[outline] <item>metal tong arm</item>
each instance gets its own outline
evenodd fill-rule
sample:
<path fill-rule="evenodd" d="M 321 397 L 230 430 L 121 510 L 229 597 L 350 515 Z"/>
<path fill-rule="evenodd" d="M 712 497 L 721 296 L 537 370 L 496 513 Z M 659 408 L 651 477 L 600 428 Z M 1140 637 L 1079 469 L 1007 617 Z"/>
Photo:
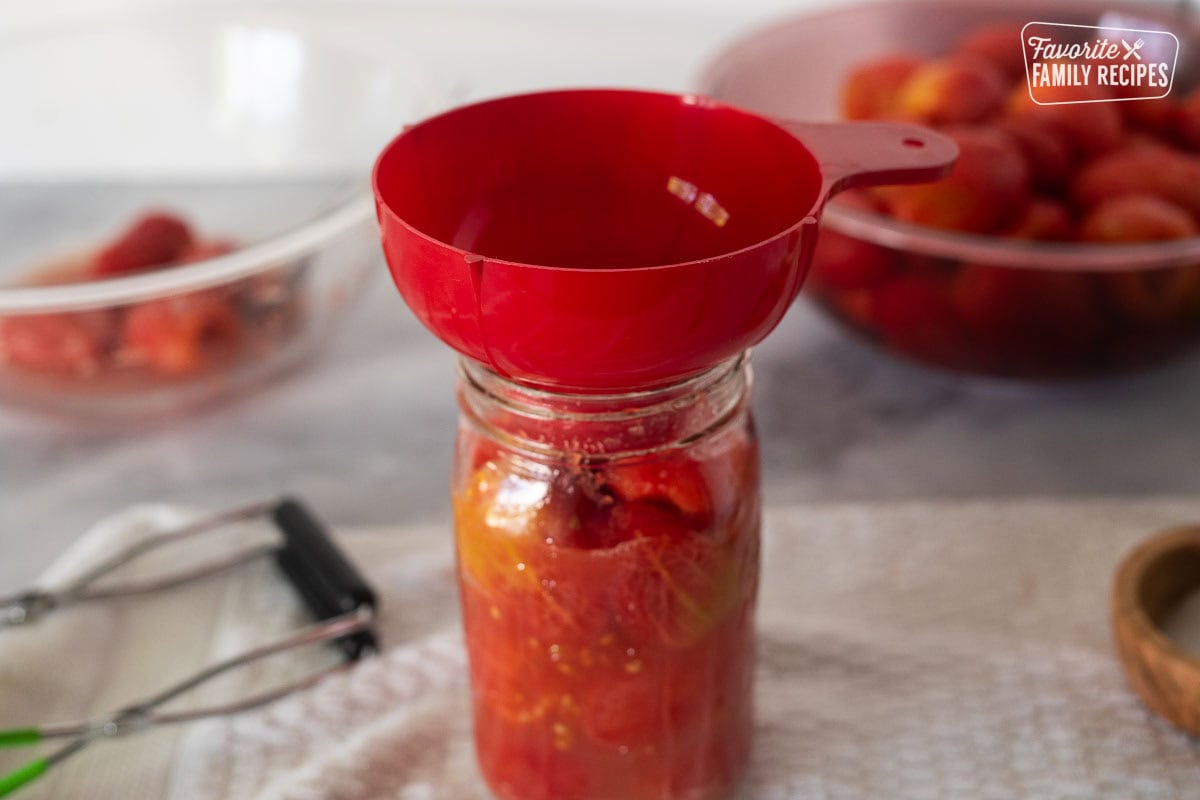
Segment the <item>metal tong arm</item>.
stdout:
<path fill-rule="evenodd" d="M 379 648 L 372 629 L 377 601 L 375 593 L 308 509 L 290 497 L 276 502 L 254 504 L 207 517 L 175 530 L 151 536 L 91 569 L 57 595 L 32 593 L 18 598 L 7 610 L 11 624 L 30 620 L 28 615 L 14 619 L 13 609 L 50 611 L 56 603 L 152 590 L 192 580 L 242 562 L 264 551 L 260 548 L 147 585 L 89 593 L 86 586 L 150 550 L 229 523 L 269 513 L 284 539 L 282 546 L 270 548 L 278 566 L 318 622 L 285 637 L 210 666 L 148 698 L 100 720 L 0 731 L 0 748 L 32 745 L 49 738 L 76 737 L 56 752 L 30 762 L 0 778 L 0 798 L 39 778 L 50 768 L 100 738 L 115 738 L 156 725 L 178 723 L 219 714 L 237 713 L 255 708 L 315 683 L 332 672 L 347 667 L 345 662 L 285 685 L 222 705 L 160 713 L 157 709 L 215 677 L 255 661 L 305 645 L 333 641 L 350 663 Z M 43 606 L 20 604 L 31 598 L 42 600 Z M 0 626 L 5 622 L 5 608 L 0 605 Z"/>
<path fill-rule="evenodd" d="M 68 758 L 99 738 L 117 738 L 141 731 L 153 726 L 186 722 L 210 716 L 245 712 L 312 685 L 332 673 L 346 668 L 348 664 L 343 662 L 282 686 L 225 704 L 173 712 L 157 712 L 157 708 L 174 700 L 220 675 L 265 658 L 303 646 L 342 639 L 353 634 L 368 631 L 375 619 L 372 606 L 364 605 L 346 614 L 311 625 L 285 637 L 216 663 L 142 701 L 126 707 L 103 719 L 0 731 L 0 748 L 31 746 L 48 739 L 75 737 L 73 741 L 48 756 L 30 761 L 6 775 L 0 775 L 0 798 L 5 796 L 43 775 L 50 767 Z"/>
<path fill-rule="evenodd" d="M 116 737 L 139 731 L 153 724 L 169 724 L 192 720 L 220 713 L 235 713 L 251 709 L 287 694 L 299 685 L 311 684 L 326 672 L 303 678 L 299 684 L 291 684 L 224 705 L 167 713 L 157 713 L 155 709 L 172 701 L 222 674 L 280 653 L 308 645 L 331 641 L 370 628 L 374 618 L 372 609 L 364 607 L 336 618 L 313 624 L 282 638 L 213 664 L 146 699 L 128 706 L 102 720 L 43 726 L 40 730 L 42 739 L 82 735 L 99 728 L 105 736 Z"/>
<path fill-rule="evenodd" d="M 0 627 L 34 622 L 51 611 L 76 602 L 147 593 L 170 588 L 219 573 L 275 551 L 274 547 L 264 545 L 247 549 L 227 558 L 221 559 L 151 582 L 118 586 L 101 589 L 88 589 L 97 581 L 158 548 L 209 532 L 225 525 L 266 515 L 279 505 L 278 500 L 253 503 L 216 513 L 190 522 L 174 530 L 152 534 L 95 565 L 60 589 L 54 591 L 32 590 L 0 600 Z"/>

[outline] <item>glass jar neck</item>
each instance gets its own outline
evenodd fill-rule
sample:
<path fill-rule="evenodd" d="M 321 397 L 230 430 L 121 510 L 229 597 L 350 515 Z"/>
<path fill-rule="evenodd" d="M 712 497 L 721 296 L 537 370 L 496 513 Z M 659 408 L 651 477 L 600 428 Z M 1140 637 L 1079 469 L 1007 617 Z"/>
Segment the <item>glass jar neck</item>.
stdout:
<path fill-rule="evenodd" d="M 467 420 L 482 432 L 504 445 L 531 455 L 558 458 L 573 457 L 583 461 L 598 461 L 649 453 L 692 444 L 712 435 L 746 412 L 751 380 L 748 351 L 685 380 L 652 389 L 608 394 L 563 393 L 529 386 L 508 379 L 474 360 L 459 359 L 459 404 Z"/>

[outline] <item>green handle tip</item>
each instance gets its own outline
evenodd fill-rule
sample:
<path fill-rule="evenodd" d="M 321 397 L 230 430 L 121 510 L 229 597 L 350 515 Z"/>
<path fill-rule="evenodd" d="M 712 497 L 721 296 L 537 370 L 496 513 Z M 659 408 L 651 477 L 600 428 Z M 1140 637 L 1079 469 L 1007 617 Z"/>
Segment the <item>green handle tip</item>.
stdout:
<path fill-rule="evenodd" d="M 47 771 L 49 764 L 47 759 L 43 758 L 30 762 L 7 774 L 0 777 L 0 797 L 5 797 L 40 777 Z"/>
<path fill-rule="evenodd" d="M 0 730 L 0 749 L 27 746 L 33 745 L 38 743 L 43 739 L 40 730 L 33 728 L 22 728 L 20 729 Z"/>

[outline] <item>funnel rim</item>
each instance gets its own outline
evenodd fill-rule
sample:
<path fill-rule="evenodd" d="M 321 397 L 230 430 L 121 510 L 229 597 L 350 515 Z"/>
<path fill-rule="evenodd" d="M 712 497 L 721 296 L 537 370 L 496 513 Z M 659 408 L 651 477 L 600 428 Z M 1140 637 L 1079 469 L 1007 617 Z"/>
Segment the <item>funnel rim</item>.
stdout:
<path fill-rule="evenodd" d="M 536 270 L 598 273 L 630 273 L 696 267 L 740 256 L 789 237 L 809 225 L 817 225 L 820 213 L 832 191 L 831 183 L 821 169 L 820 159 L 806 144 L 771 117 L 759 114 L 695 92 L 685 93 L 644 89 L 612 87 L 576 87 L 529 91 L 487 98 L 443 111 L 404 128 L 385 145 L 372 166 L 370 182 L 380 223 L 384 214 L 411 234 L 428 244 L 460 256 L 468 263 L 485 263 Z M 817 166 L 820 183 L 812 205 L 797 221 L 777 232 L 743 247 L 698 259 L 671 263 L 633 266 L 568 266 L 531 263 L 493 257 L 467 250 L 433 236 L 415 227 L 393 209 L 384 199 L 379 180 L 381 166 L 401 139 L 420 128 L 455 114 L 495 103 L 517 100 L 524 98 L 580 94 L 623 94 L 672 99 L 686 105 L 729 110 L 775 128 L 796 142 Z"/>

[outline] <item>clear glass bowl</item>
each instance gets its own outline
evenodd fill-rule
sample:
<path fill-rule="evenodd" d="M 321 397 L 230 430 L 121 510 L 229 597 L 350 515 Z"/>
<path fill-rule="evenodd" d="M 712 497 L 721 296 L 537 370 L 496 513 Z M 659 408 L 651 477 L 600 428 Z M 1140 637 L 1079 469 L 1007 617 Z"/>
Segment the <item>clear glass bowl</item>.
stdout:
<path fill-rule="evenodd" d="M 440 108 L 444 98 L 435 83 L 401 54 L 372 52 L 317 21 L 281 11 L 224 6 L 121 15 L 0 38 L 0 107 L 10 110 L 0 131 L 0 401 L 87 415 L 138 417 L 186 408 L 237 392 L 297 364 L 330 334 L 381 262 L 368 179 L 374 156 L 403 126 Z M 28 285 L 111 240 L 142 212 L 161 208 L 186 220 L 201 239 L 233 242 L 233 252 L 179 266 L 97 281 Z M 151 349 L 129 348 L 129 338 L 139 336 Z"/>
<path fill-rule="evenodd" d="M 889 351 L 932 365 L 970 373 L 1037 379 L 1095 376 L 1162 362 L 1192 349 L 1200 340 L 1200 238 L 1139 245 L 1031 243 L 916 226 L 835 201 L 827 209 L 805 294 L 855 331 Z M 943 54 L 969 32 L 986 23 L 1048 21 L 1095 25 L 1104 14 L 1123 13 L 1176 32 L 1182 42 L 1174 94 L 1192 87 L 1197 28 L 1191 21 L 1171 17 L 1169 7 L 1076 0 L 1056 1 L 1051 12 L 1036 0 L 921 0 L 840 7 L 779 22 L 738 40 L 709 64 L 698 81 L 703 93 L 742 107 L 783 118 L 837 119 L 840 86 L 849 69 L 885 55 L 901 52 Z M 847 289 L 832 278 L 837 265 L 849 263 L 890 275 L 887 285 L 873 290 Z M 931 286 L 949 286 L 970 298 L 978 315 L 964 321 L 949 293 Z"/>

